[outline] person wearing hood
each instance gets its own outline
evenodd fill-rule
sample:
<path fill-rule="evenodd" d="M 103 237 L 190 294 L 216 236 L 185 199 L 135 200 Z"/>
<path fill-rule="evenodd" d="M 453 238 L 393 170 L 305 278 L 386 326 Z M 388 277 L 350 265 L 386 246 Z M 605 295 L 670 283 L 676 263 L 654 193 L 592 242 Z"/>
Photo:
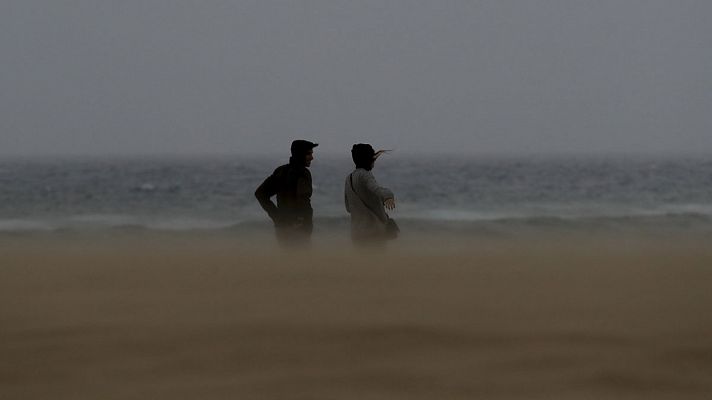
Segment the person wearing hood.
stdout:
<path fill-rule="evenodd" d="M 273 221 L 278 241 L 283 244 L 294 243 L 301 243 L 309 241 L 313 227 L 313 211 L 311 206 L 312 184 L 312 178 L 309 168 L 313 159 L 313 148 L 318 146 L 318 144 L 303 140 L 294 140 L 291 145 L 291 156 L 288 163 L 279 167 L 257 188 L 255 195 L 261 206 Z M 277 205 L 271 200 L 271 196 L 276 196 Z"/>
<path fill-rule="evenodd" d="M 345 203 L 346 211 L 351 215 L 351 232 L 354 243 L 359 244 L 383 244 L 386 240 L 395 238 L 399 228 L 386 212 L 386 209 L 391 210 L 395 209 L 395 197 L 392 191 L 379 185 L 371 171 L 374 167 L 376 159 L 387 150 L 375 152 L 371 144 L 354 144 L 351 152 L 355 166 L 355 170 L 347 176 L 345 183 Z"/>

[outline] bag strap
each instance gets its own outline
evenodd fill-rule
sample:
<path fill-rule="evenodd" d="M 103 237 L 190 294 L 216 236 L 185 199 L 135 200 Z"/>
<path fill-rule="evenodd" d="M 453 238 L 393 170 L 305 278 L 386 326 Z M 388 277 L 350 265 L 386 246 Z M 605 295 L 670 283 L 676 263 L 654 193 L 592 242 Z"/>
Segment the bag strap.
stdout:
<path fill-rule="evenodd" d="M 349 176 L 350 185 L 352 190 L 356 195 L 364 206 L 380 221 L 385 224 L 388 221 L 383 221 L 379 215 L 379 214 L 374 211 L 363 199 L 355 189 L 353 185 L 353 176 L 352 178 L 353 173 L 352 172 Z"/>

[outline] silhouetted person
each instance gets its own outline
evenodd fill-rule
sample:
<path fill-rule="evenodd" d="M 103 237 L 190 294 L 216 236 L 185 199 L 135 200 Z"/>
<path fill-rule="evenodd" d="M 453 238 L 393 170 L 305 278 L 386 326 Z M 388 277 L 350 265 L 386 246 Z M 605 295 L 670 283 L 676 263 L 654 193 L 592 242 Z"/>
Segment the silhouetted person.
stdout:
<path fill-rule="evenodd" d="M 295 244 L 308 243 L 313 227 L 313 212 L 310 201 L 312 193 L 312 178 L 308 169 L 313 159 L 313 150 L 318 144 L 303 140 L 294 140 L 291 145 L 291 156 L 288 163 L 279 167 L 257 188 L 255 195 L 262 207 L 273 221 L 277 237 L 281 244 Z M 270 198 L 276 195 L 277 205 L 275 205 Z"/>
<path fill-rule="evenodd" d="M 389 218 L 385 208 L 391 210 L 395 208 L 395 200 L 392 191 L 379 185 L 371 172 L 377 159 L 384 151 L 375 152 L 370 144 L 355 144 L 352 149 L 352 158 L 355 164 L 355 170 L 345 180 L 345 206 L 351 217 L 351 231 L 353 241 L 358 244 L 383 244 L 387 240 L 395 237 L 397 233 L 397 225 Z"/>

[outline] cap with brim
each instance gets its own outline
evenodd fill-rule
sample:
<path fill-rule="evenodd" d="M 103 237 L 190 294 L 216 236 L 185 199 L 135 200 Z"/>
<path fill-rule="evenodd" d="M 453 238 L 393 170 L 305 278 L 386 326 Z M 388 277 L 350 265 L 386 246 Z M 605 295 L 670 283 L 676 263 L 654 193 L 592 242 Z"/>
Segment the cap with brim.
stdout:
<path fill-rule="evenodd" d="M 313 149 L 313 148 L 318 146 L 318 143 L 314 143 L 309 141 L 303 140 L 294 140 L 291 145 L 291 151 L 292 155 L 303 155 L 307 153 Z"/>

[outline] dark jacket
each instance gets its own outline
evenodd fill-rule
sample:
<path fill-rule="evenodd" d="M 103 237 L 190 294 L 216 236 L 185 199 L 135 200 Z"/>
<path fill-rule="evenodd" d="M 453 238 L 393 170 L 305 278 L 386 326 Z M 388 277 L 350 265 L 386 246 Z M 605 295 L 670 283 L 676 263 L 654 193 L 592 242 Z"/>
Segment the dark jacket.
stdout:
<path fill-rule="evenodd" d="M 311 233 L 313 213 L 310 201 L 312 193 L 312 180 L 310 171 L 304 166 L 290 159 L 290 163 L 279 167 L 257 188 L 255 195 L 262 207 L 267 213 L 277 227 L 295 227 Z M 270 198 L 276 194 L 277 204 L 275 205 Z"/>

